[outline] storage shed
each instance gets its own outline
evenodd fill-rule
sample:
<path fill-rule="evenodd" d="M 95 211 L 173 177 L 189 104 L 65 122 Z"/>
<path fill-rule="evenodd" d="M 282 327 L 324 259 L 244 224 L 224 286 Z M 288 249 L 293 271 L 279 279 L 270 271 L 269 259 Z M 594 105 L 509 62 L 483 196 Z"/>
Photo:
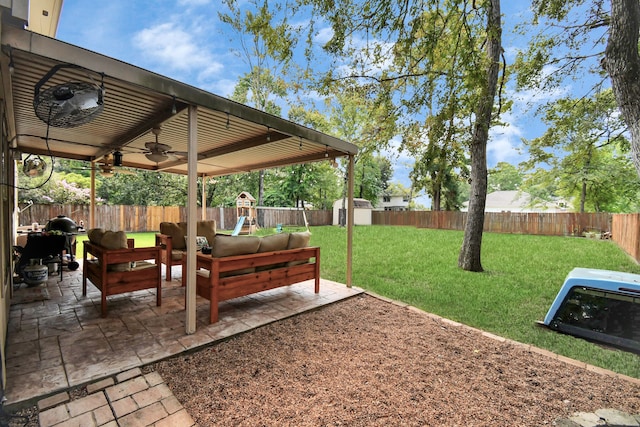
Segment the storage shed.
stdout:
<path fill-rule="evenodd" d="M 354 198 L 354 225 L 372 225 L 372 213 L 373 207 L 370 201 L 366 199 Z M 348 201 L 346 198 L 336 200 L 333 205 L 333 225 L 347 225 L 346 217 L 347 218 L 345 209 L 348 209 Z"/>

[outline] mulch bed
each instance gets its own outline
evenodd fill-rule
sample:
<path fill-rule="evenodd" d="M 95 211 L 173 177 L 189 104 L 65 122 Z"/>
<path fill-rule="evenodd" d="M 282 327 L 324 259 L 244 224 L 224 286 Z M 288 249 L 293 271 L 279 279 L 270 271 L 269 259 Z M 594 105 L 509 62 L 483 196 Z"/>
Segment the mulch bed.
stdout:
<path fill-rule="evenodd" d="M 640 384 L 600 374 L 533 353 L 520 346 L 494 340 L 467 328 L 453 326 L 445 322 L 367 295 L 362 295 L 326 307 L 265 326 L 200 351 L 161 362 L 151 367 L 157 370 L 186 409 L 201 426 L 388 426 L 392 425 L 415 426 L 433 425 L 444 426 L 529 426 L 552 425 L 554 421 L 577 412 L 592 412 L 601 408 L 613 408 L 632 413 L 640 413 Z"/>

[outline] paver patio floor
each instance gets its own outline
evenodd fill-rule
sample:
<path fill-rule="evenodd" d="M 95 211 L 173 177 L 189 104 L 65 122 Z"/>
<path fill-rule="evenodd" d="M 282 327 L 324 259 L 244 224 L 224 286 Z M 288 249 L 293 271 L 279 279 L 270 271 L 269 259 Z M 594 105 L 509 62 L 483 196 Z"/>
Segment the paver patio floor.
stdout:
<path fill-rule="evenodd" d="M 7 406 L 34 401 L 65 390 L 125 372 L 168 357 L 206 345 L 275 321 L 356 295 L 362 291 L 334 282 L 321 279 L 320 294 L 313 293 L 313 280 L 220 303 L 220 321 L 214 324 L 208 325 L 208 300 L 197 297 L 197 331 L 187 336 L 185 329 L 184 291 L 179 282 L 180 268 L 174 268 L 173 281 L 163 281 L 162 307 L 155 306 L 155 290 L 141 291 L 108 297 L 108 317 L 100 317 L 100 292 L 92 285 L 88 284 L 88 295 L 83 298 L 81 287 L 82 271 L 64 272 L 64 280 L 59 282 L 59 276 L 50 276 L 47 283 L 38 287 L 28 287 L 23 284 L 15 290 L 11 305 L 7 339 Z"/>

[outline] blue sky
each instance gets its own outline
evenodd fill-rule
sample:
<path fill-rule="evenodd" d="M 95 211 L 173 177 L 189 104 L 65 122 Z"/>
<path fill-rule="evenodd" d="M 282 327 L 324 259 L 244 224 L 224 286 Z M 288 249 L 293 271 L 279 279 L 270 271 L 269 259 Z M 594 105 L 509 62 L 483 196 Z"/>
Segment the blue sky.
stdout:
<path fill-rule="evenodd" d="M 57 36 L 59 39 L 141 67 L 223 96 L 229 96 L 239 76 L 247 71 L 246 64 L 232 52 L 233 36 L 228 27 L 218 20 L 217 9 L 221 7 L 219 0 L 113 0 L 96 2 L 84 0 L 64 0 Z M 561 90 L 548 94 L 525 92 L 507 94 L 517 101 L 513 110 L 501 117 L 509 125 L 492 128 L 488 148 L 488 162 L 490 167 L 501 161 L 517 164 L 526 154 L 519 153 L 522 138 L 532 139 L 543 134 L 544 128 L 533 116 L 531 107 L 553 98 L 560 96 L 571 90 L 570 85 Z M 517 49 L 525 47 L 527 39 L 514 34 L 509 28 L 509 22 L 527 13 L 527 2 L 502 1 L 505 29 L 503 36 L 503 44 L 508 63 L 512 63 Z M 412 159 L 400 153 L 394 153 L 394 180 L 409 187 L 408 173 L 411 169 Z M 323 35 L 328 33 L 328 28 L 320 28 Z M 423 198 L 422 204 L 429 204 Z"/>

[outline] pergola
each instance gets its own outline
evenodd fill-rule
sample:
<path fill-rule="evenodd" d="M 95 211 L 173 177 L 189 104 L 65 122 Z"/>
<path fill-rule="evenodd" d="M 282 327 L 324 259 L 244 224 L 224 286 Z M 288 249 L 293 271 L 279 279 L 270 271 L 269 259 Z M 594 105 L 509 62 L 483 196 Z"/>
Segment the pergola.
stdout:
<path fill-rule="evenodd" d="M 4 134 L 11 153 L 39 155 L 46 159 L 50 156 L 94 162 L 99 162 L 116 152 L 122 153 L 122 166 L 188 175 L 188 240 L 192 246 L 187 259 L 187 333 L 195 332 L 195 245 L 197 206 L 197 178 L 212 177 L 344 157 L 348 157 L 348 199 L 353 200 L 353 166 L 357 147 L 344 141 L 237 103 L 194 87 L 111 58 L 6 23 L 2 27 L 2 53 L 0 62 L 4 97 Z M 104 109 L 87 123 L 73 127 L 53 127 L 36 116 L 34 109 L 34 94 L 51 86 L 70 82 L 86 82 L 104 86 Z M 152 129 L 161 129 L 158 142 L 169 145 L 176 155 L 157 163 L 147 158 L 149 151 L 144 144 L 155 139 Z M 353 210 L 351 201 L 348 208 L 347 258 L 347 285 L 351 286 L 351 258 Z M 95 208 L 91 208 L 90 227 L 95 223 Z M 92 168 L 92 188 L 95 183 L 95 168 Z M 50 73 L 46 82 L 41 81 Z"/>

